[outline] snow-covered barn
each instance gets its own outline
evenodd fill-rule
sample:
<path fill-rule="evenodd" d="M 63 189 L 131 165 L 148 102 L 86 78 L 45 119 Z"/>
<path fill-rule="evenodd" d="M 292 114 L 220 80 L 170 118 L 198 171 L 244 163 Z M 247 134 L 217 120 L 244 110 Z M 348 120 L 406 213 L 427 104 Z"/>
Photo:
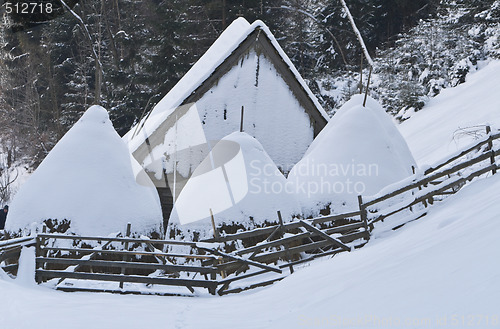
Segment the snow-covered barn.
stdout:
<path fill-rule="evenodd" d="M 276 165 L 283 171 L 288 171 L 300 160 L 315 137 L 330 119 L 265 24 L 259 20 L 251 24 L 243 18 L 237 18 L 220 36 L 202 57 L 140 123 L 131 129 L 125 138 L 133 155 L 148 172 L 158 189 L 162 203 L 164 219 L 168 219 L 174 202 L 190 176 L 208 154 L 210 149 L 219 139 L 241 129 L 259 141 Z"/>

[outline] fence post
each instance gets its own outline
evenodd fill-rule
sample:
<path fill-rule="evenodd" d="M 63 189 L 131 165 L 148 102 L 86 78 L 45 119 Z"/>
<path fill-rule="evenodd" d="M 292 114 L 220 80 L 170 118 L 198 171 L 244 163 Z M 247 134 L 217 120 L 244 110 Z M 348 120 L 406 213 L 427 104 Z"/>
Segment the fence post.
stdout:
<path fill-rule="evenodd" d="M 292 264 L 290 264 L 291 262 L 291 257 L 289 251 L 289 249 L 285 241 L 284 245 L 286 258 L 289 263 L 290 273 L 292 274 L 294 273 L 294 269 Z M 282 234 L 284 235 L 285 233 L 281 212 L 278 209 L 277 213 L 280 225 L 280 229 Z"/>
<path fill-rule="evenodd" d="M 488 136 L 489 134 L 488 141 L 488 145 L 487 150 L 491 152 L 490 162 L 492 166 L 493 165 L 496 166 L 495 160 L 495 156 L 493 146 L 493 142 L 491 132 L 491 128 L 488 124 L 488 126 L 486 126 L 486 132 Z M 496 168 L 495 166 L 492 170 L 492 174 L 495 175 L 496 173 Z"/>
<path fill-rule="evenodd" d="M 215 239 L 218 240 L 219 236 L 219 232 L 218 232 L 215 224 L 215 220 L 212 209 L 210 207 L 209 211 L 210 209 L 211 222 L 213 230 L 213 234 Z"/>
<path fill-rule="evenodd" d="M 428 201 L 424 200 L 422 202 L 425 208 L 427 208 L 427 202 Z M 412 166 L 412 171 L 414 176 L 416 172 L 416 171 L 414 166 Z M 419 191 L 423 190 L 422 189 L 422 187 L 420 186 L 418 186 Z M 412 190 L 412 195 L 414 195 L 413 191 Z M 417 177 L 413 178 L 416 179 L 416 178 Z M 411 207 L 410 210 L 412 210 Z"/>
<path fill-rule="evenodd" d="M 39 284 L 41 283 L 41 279 L 39 275 L 37 270 L 38 266 L 36 262 L 36 258 L 41 256 L 41 243 L 40 239 L 41 239 L 37 234 L 36 238 L 35 257 L 35 281 Z"/>
<path fill-rule="evenodd" d="M 46 245 L 46 242 L 49 240 L 45 238 L 41 238 L 40 241 L 40 256 L 42 257 L 46 257 L 48 252 L 42 252 L 41 247 Z M 44 222 L 42 228 L 42 232 L 43 234 L 47 233 L 47 227 Z M 46 265 L 44 264 L 43 268 L 46 268 Z"/>
<path fill-rule="evenodd" d="M 209 207 L 210 212 L 211 220 L 213 231 L 213 235 L 216 240 L 218 240 L 220 236 L 215 224 L 215 220 L 212 209 L 210 208 Z M 213 264 L 211 264 L 215 267 L 223 263 L 222 259 L 218 259 L 220 260 L 214 260 Z M 226 274 L 225 272 L 221 270 L 220 274 L 223 279 L 226 278 Z M 214 273 L 211 277 L 212 281 L 216 279 L 216 274 Z"/>
<path fill-rule="evenodd" d="M 127 226 L 126 233 L 126 237 L 129 237 L 131 233 L 131 223 L 128 223 Z M 128 240 L 124 245 L 124 250 L 127 251 L 128 251 L 129 244 Z M 119 285 L 120 289 L 123 289 L 124 283 L 124 281 L 121 281 Z M 122 259 L 123 259 L 123 263 L 127 261 L 127 255 L 124 255 Z M 121 274 L 123 275 L 125 274 L 125 270 L 124 266 L 121 270 Z"/>
<path fill-rule="evenodd" d="M 367 215 L 366 208 L 363 203 L 362 196 L 360 195 L 358 195 L 358 202 L 360 213 L 361 221 L 362 219 L 363 223 L 365 229 L 366 235 L 365 239 L 368 240 L 370 239 L 370 229 L 368 225 L 367 219 Z"/>
<path fill-rule="evenodd" d="M 240 128 L 240 132 L 243 132 L 244 116 L 244 106 L 242 106 L 241 109 L 241 115 Z"/>

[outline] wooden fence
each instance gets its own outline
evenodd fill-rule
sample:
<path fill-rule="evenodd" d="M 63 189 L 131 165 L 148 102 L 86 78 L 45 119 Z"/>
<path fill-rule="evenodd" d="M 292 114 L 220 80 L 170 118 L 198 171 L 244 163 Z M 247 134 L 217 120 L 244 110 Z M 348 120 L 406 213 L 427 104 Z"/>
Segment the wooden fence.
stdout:
<path fill-rule="evenodd" d="M 398 228 L 408 222 L 423 216 L 427 213 L 427 207 L 444 196 L 455 193 L 468 182 L 480 176 L 490 173 L 494 176 L 499 168 L 496 159 L 500 154 L 500 149 L 494 144 L 500 140 L 500 133 L 492 134 L 491 129 L 486 127 L 487 136 L 447 159 L 425 170 L 422 175 L 418 173 L 398 183 L 383 190 L 382 194 L 367 198 L 359 197 L 359 207 L 363 217 L 367 219 L 369 226 L 373 229 L 373 224 L 404 211 L 408 211 L 408 216 L 400 219 L 394 228 Z M 418 211 L 413 208 L 419 205 L 423 206 Z"/>
<path fill-rule="evenodd" d="M 151 293 L 152 289 L 144 289 L 144 285 L 171 288 L 154 292 L 163 295 L 197 295 L 200 289 L 206 289 L 212 294 L 224 295 L 271 284 L 294 272 L 294 267 L 317 258 L 350 251 L 366 244 L 376 223 L 398 214 L 397 219 L 390 221 L 390 229 L 395 229 L 426 214 L 429 205 L 457 191 L 465 184 L 475 178 L 489 173 L 495 174 L 499 168 L 496 157 L 500 156 L 500 150 L 495 144 L 500 138 L 500 133 L 494 134 L 487 128 L 487 136 L 450 158 L 385 189 L 377 195 L 370 197 L 358 197 L 359 211 L 342 214 L 284 223 L 278 211 L 277 216 L 278 224 L 233 234 L 217 234 L 212 238 L 196 242 L 129 238 L 130 226 L 125 237 L 119 235 L 112 237 L 90 237 L 40 233 L 35 238 L 22 238 L 0 243 L 0 261 L 18 255 L 23 246 L 36 245 L 36 279 L 38 283 L 46 282 L 59 289 L 67 291 L 104 291 L 124 293 Z M 106 286 L 78 284 L 89 280 L 108 283 Z M 11 263 L 11 269 L 15 270 L 16 263 Z"/>
<path fill-rule="evenodd" d="M 276 225 L 198 242 L 189 242 L 173 240 L 156 240 L 121 237 L 94 237 L 39 233 L 36 238 L 36 279 L 38 283 L 50 281 L 58 289 L 68 291 L 90 291 L 86 288 L 74 284 L 78 281 L 87 280 L 114 282 L 120 284 L 115 289 L 107 288 L 89 290 L 134 293 L 145 293 L 144 290 L 134 290 L 134 284 L 124 288 L 124 283 L 171 286 L 187 288 L 191 294 L 196 294 L 195 288 L 206 288 L 212 294 L 223 295 L 266 285 L 286 277 L 285 271 L 292 273 L 295 265 L 323 256 L 332 255 L 364 245 L 369 238 L 367 223 L 355 218 L 360 212 L 343 215 L 332 216 L 283 224 Z M 226 246 L 250 239 L 258 242 L 251 246 L 238 248 L 231 252 L 224 252 Z M 353 216 L 350 223 L 339 226 L 334 226 L 335 221 Z M 163 291 L 156 293 L 164 295 L 186 295 L 177 289 L 175 293 Z M 263 281 L 252 279 L 258 276 L 266 277 Z M 314 226 L 321 224 L 328 228 L 321 229 Z M 70 285 L 62 284 L 69 279 Z M 70 243 L 60 243 L 66 239 Z M 184 248 L 184 252 L 179 252 L 179 248 Z"/>
<path fill-rule="evenodd" d="M 11 239 L 3 241 L 0 241 L 0 268 L 6 272 L 12 275 L 17 275 L 18 265 L 19 260 L 21 251 L 23 247 L 29 247 L 35 245 L 35 237 L 20 237 L 22 238 Z"/>

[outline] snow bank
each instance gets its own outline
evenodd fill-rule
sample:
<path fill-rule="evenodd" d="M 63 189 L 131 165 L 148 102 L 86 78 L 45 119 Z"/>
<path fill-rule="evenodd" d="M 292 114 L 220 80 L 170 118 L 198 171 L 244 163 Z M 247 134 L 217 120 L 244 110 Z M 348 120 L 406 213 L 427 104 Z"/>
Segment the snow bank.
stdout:
<path fill-rule="evenodd" d="M 157 193 L 145 173 L 141 173 L 139 165 L 132 159 L 126 146 L 114 129 L 106 110 L 99 106 L 92 106 L 85 113 L 57 144 L 18 192 L 11 205 L 6 224 L 6 230 L 13 232 L 26 229 L 34 222 L 39 225 L 45 220 L 49 219 L 61 221 L 65 219 L 71 221 L 69 232 L 84 235 L 107 235 L 113 232 L 124 232 L 128 222 L 132 223 L 132 231 L 147 234 L 154 231 L 161 233 L 162 217 Z"/>
<path fill-rule="evenodd" d="M 431 99 L 422 110 L 412 115 L 411 118 L 402 123 L 399 128 L 406 140 L 419 165 L 432 164 L 463 148 L 474 141 L 480 134 L 484 134 L 486 124 L 490 124 L 492 128 L 500 129 L 500 99 L 498 95 L 498 87 L 500 83 L 500 61 L 496 60 L 490 63 L 485 67 L 474 73 L 467 75 L 466 82 L 454 88 L 445 89 L 437 96 Z"/>
<path fill-rule="evenodd" d="M 171 231 L 180 230 L 184 232 L 192 231 L 201 232 L 200 237 L 211 237 L 213 233 L 210 213 L 212 209 L 217 227 L 228 225 L 234 225 L 246 228 L 252 228 L 260 226 L 266 222 L 278 222 L 277 211 L 280 210 L 284 221 L 290 221 L 293 214 L 299 211 L 293 195 L 286 192 L 286 180 L 258 141 L 246 133 L 234 132 L 215 145 L 210 154 L 198 167 L 180 194 L 170 218 Z"/>
<path fill-rule="evenodd" d="M 345 103 L 310 146 L 302 160 L 295 165 L 288 177 L 288 182 L 293 185 L 303 208 L 304 215 L 318 215 L 320 210 L 329 207 L 331 212 L 339 213 L 358 209 L 357 195 L 375 195 L 379 190 L 412 174 L 412 166 L 417 166 L 406 143 L 389 116 L 375 100 L 368 97 L 366 107 L 362 107 L 363 95 L 354 95 L 352 99 Z"/>

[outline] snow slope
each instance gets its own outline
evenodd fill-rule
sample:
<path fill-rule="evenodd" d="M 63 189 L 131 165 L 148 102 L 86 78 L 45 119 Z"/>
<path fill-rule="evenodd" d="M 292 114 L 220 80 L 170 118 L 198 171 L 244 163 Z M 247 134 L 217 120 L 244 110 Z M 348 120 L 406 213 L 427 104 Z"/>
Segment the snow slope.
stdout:
<path fill-rule="evenodd" d="M 10 280 L 0 278 L 0 317 L 5 328 L 27 329 L 34 328 L 87 328 L 91 324 L 101 328 L 136 328 L 148 323 L 162 323 L 164 328 L 332 328 L 497 328 L 500 322 L 500 265 L 497 260 L 500 253 L 500 227 L 497 220 L 500 212 L 500 175 L 473 183 L 431 210 L 429 215 L 387 235 L 375 230 L 375 238 L 365 247 L 356 251 L 317 261 L 271 287 L 240 294 L 222 297 L 202 298 L 127 296 L 87 293 L 63 293 L 40 287 L 21 286 Z M 475 326 L 467 325 L 472 320 Z"/>
<path fill-rule="evenodd" d="M 39 225 L 46 219 L 71 220 L 71 226 L 69 231 L 83 235 L 107 235 L 114 232 L 124 232 L 128 221 L 132 224 L 132 232 L 147 234 L 153 231 L 161 232 L 162 215 L 158 197 L 154 187 L 137 163 L 130 155 L 126 146 L 113 127 L 106 110 L 99 106 L 92 106 L 85 113 L 57 144 L 15 196 L 10 209 L 6 224 L 6 230 L 17 232 L 18 230 L 29 229 L 33 222 Z"/>
<path fill-rule="evenodd" d="M 288 177 L 288 182 L 293 185 L 302 206 L 305 215 L 318 216 L 319 210 L 329 206 L 332 212 L 341 213 L 358 209 L 357 195 L 374 195 L 386 186 L 412 175 L 412 166 L 417 166 L 404 140 L 392 120 L 375 100 L 368 97 L 366 107 L 362 107 L 364 95 L 354 95 L 349 101 L 344 104 L 321 132 L 310 146 L 305 155 L 294 167 Z"/>
<path fill-rule="evenodd" d="M 484 133 L 485 129 L 484 125 L 488 123 L 494 128 L 500 129 L 500 98 L 498 94 L 500 83 L 500 60 L 490 62 L 486 67 L 467 76 L 466 82 L 456 87 L 443 90 L 441 94 L 430 100 L 422 110 L 414 114 L 406 121 L 400 125 L 400 129 L 419 165 L 431 164 L 462 148 L 473 141 L 475 137 L 475 132 Z"/>

